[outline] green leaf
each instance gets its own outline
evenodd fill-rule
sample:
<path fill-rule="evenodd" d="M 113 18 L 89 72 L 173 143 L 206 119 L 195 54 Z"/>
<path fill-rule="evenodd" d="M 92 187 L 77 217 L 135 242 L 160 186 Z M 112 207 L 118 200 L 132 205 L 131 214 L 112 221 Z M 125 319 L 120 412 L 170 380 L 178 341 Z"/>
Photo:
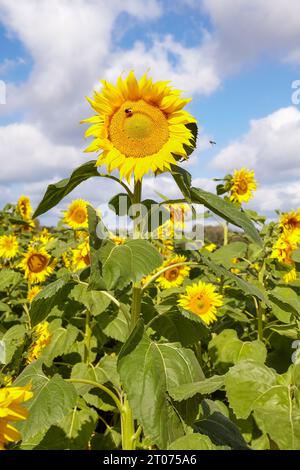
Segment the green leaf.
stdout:
<path fill-rule="evenodd" d="M 171 450 L 217 450 L 217 448 L 211 441 L 208 436 L 203 435 L 199 434 L 189 434 L 179 438 L 175 441 L 169 445 L 168 449 Z"/>
<path fill-rule="evenodd" d="M 231 407 L 238 418 L 246 419 L 252 411 L 257 423 L 262 432 L 269 435 L 271 439 L 275 442 L 280 449 L 291 450 L 300 450 L 300 411 L 299 402 L 294 394 L 292 385 L 286 381 L 282 380 L 282 376 L 277 375 L 275 371 L 253 361 L 244 361 L 231 368 L 228 373 L 225 381 L 226 393 Z"/>
<path fill-rule="evenodd" d="M 0 276 L 0 292 L 4 292 L 7 288 L 11 286 L 15 286 L 22 281 L 22 275 L 19 273 L 9 269 L 1 269 Z"/>
<path fill-rule="evenodd" d="M 221 363 L 234 364 L 238 363 L 247 359 L 252 359 L 259 363 L 264 364 L 267 356 L 267 351 L 265 345 L 260 340 L 250 341 L 242 341 L 238 338 L 235 330 L 225 329 L 211 340 L 208 347 L 211 356 L 215 364 Z"/>
<path fill-rule="evenodd" d="M 28 440 L 33 436 L 46 430 L 51 426 L 61 422 L 63 418 L 69 414 L 76 404 L 77 394 L 75 389 L 72 384 L 65 382 L 58 374 L 49 379 L 43 372 L 41 368 L 41 363 L 37 361 L 26 368 L 24 370 L 14 383 L 15 386 L 23 386 L 32 381 L 32 388 L 33 396 L 30 401 L 26 402 L 29 413 L 28 418 L 23 422 L 18 423 L 18 427 L 22 434 L 24 440 Z"/>
<path fill-rule="evenodd" d="M 260 288 L 255 285 L 248 282 L 244 280 L 232 273 L 223 266 L 217 264 L 213 261 L 206 255 L 203 253 L 198 254 L 205 265 L 206 264 L 219 278 L 221 276 L 225 278 L 229 278 L 232 281 L 242 290 L 248 295 L 254 296 L 266 303 L 268 303 L 268 300 L 264 291 Z"/>
<path fill-rule="evenodd" d="M 223 265 L 226 269 L 232 267 L 232 258 L 240 258 L 245 256 L 247 249 L 247 244 L 242 242 L 233 242 L 228 245 L 222 247 L 218 249 L 210 255 L 211 258 L 215 263 Z"/>
<path fill-rule="evenodd" d="M 17 349 L 22 345 L 23 345 L 26 332 L 26 329 L 24 325 L 18 324 L 20 325 L 15 325 L 8 329 L 1 339 L 5 347 L 5 360 L 4 364 L 9 364 L 12 359 Z"/>
<path fill-rule="evenodd" d="M 252 241 L 260 245 L 262 244 L 261 239 L 255 227 L 252 222 L 243 211 L 239 209 L 232 203 L 228 202 L 216 195 L 203 190 L 199 188 L 191 187 L 191 201 L 195 203 L 203 204 L 207 208 L 217 215 L 224 219 L 230 223 L 243 229 L 248 236 L 252 239 Z"/>
<path fill-rule="evenodd" d="M 103 273 L 108 289 L 116 288 L 121 289 L 131 282 L 136 282 L 141 280 L 143 276 L 150 274 L 151 272 L 162 264 L 162 258 L 158 251 L 146 240 L 131 240 L 122 245 L 118 245 L 110 244 L 105 252 L 99 253 L 102 258 Z"/>
<path fill-rule="evenodd" d="M 280 308 L 285 311 L 287 311 L 299 317 L 300 311 L 300 301 L 298 296 L 294 290 L 288 287 L 277 287 L 269 293 L 269 297 L 273 303 L 274 303 Z"/>
<path fill-rule="evenodd" d="M 5 342 L 1 340 L 0 341 L 0 364 L 6 364 L 6 349 Z"/>
<path fill-rule="evenodd" d="M 30 315 L 32 326 L 34 326 L 45 319 L 51 311 L 53 307 L 64 301 L 68 296 L 75 283 L 75 282 L 70 280 L 70 276 L 66 275 L 58 279 L 47 286 L 40 292 L 37 295 L 34 299 L 31 305 L 30 311 Z"/>
<path fill-rule="evenodd" d="M 49 331 L 51 335 L 51 339 L 49 344 L 44 348 L 40 357 L 46 366 L 51 366 L 52 362 L 56 357 L 61 356 L 70 352 L 79 332 L 77 328 L 69 324 L 67 328 L 63 328 L 60 324 L 60 320 L 55 320 L 49 324 Z"/>
<path fill-rule="evenodd" d="M 179 166 L 175 165 L 171 165 L 171 173 L 177 185 L 181 191 L 187 202 L 191 202 L 191 198 L 190 191 L 192 183 L 192 181 L 191 174 Z"/>
<path fill-rule="evenodd" d="M 92 160 L 82 165 L 75 170 L 73 172 L 69 178 L 66 178 L 54 184 L 50 184 L 47 189 L 42 200 L 38 206 L 33 216 L 35 218 L 43 214 L 48 211 L 55 206 L 66 196 L 81 183 L 86 180 L 92 177 L 98 177 L 100 176 L 97 170 L 96 164 L 96 160 Z"/>
<path fill-rule="evenodd" d="M 185 349 L 174 343 L 157 343 L 151 340 L 144 332 L 143 322 L 141 320 L 119 353 L 118 368 L 122 384 L 126 392 L 135 417 L 141 425 L 146 436 L 150 438 L 158 447 L 164 449 L 172 442 L 186 433 L 183 421 L 189 422 L 194 419 L 197 412 L 196 403 L 194 399 L 185 402 L 178 413 L 167 392 L 171 389 L 183 383 L 193 383 L 204 379 L 202 371 L 196 358 L 191 350 Z"/>
<path fill-rule="evenodd" d="M 294 262 L 295 261 L 296 263 L 300 263 L 300 249 L 299 249 L 295 251 L 294 251 L 291 256 Z"/>
<path fill-rule="evenodd" d="M 97 324 L 105 335 L 114 339 L 118 341 L 123 342 L 127 339 L 128 335 L 128 325 L 126 317 L 121 309 L 117 309 L 114 305 L 114 307 L 107 310 L 97 317 Z"/>
<path fill-rule="evenodd" d="M 200 420 L 195 423 L 194 429 L 199 432 L 208 436 L 212 441 L 216 445 L 228 446 L 235 450 L 246 450 L 248 447 L 244 439 L 237 426 L 223 414 L 215 410 L 210 405 L 209 401 L 203 400 L 202 405 L 204 415 Z"/>
<path fill-rule="evenodd" d="M 90 256 L 91 262 L 90 273 L 89 288 L 92 290 L 106 290 L 106 285 L 104 280 L 102 276 L 102 264 L 99 256 L 100 250 L 106 241 L 98 237 L 97 232 L 98 227 L 101 222 L 100 218 L 94 209 L 89 205 L 87 209 L 88 211 L 89 242 L 90 246 Z"/>
<path fill-rule="evenodd" d="M 88 285 L 79 284 L 74 287 L 70 293 L 70 298 L 75 300 L 78 302 L 83 304 L 90 312 L 93 316 L 97 316 L 107 309 L 111 301 L 103 292 L 92 290 L 88 290 Z"/>
<path fill-rule="evenodd" d="M 185 400 L 192 397 L 197 394 L 205 395 L 210 394 L 222 388 L 224 384 L 225 378 L 224 376 L 218 376 L 216 375 L 198 382 L 183 384 L 173 388 L 169 388 L 169 393 L 174 400 L 179 401 Z"/>

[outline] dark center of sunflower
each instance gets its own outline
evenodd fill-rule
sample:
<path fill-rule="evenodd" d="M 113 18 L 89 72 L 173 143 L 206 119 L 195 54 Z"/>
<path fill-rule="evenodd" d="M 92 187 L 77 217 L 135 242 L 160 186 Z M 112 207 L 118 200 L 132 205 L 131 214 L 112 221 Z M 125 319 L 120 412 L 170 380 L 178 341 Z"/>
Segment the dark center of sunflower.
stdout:
<path fill-rule="evenodd" d="M 78 223 L 84 223 L 86 220 L 86 211 L 84 209 L 80 208 L 79 208 L 75 210 L 73 214 L 73 220 L 74 220 Z"/>
<path fill-rule="evenodd" d="M 248 188 L 248 184 L 246 180 L 244 179 L 243 179 L 239 182 L 238 187 L 238 191 L 237 189 L 238 194 L 245 194 L 247 192 Z"/>
<path fill-rule="evenodd" d="M 45 269 L 47 267 L 48 263 L 48 259 L 44 255 L 38 254 L 32 254 L 28 260 L 28 267 L 31 272 L 35 273 L 39 273 Z"/>
<path fill-rule="evenodd" d="M 179 274 L 180 271 L 178 267 L 177 267 L 170 269 L 165 272 L 165 277 L 169 282 L 176 280 L 178 278 Z"/>

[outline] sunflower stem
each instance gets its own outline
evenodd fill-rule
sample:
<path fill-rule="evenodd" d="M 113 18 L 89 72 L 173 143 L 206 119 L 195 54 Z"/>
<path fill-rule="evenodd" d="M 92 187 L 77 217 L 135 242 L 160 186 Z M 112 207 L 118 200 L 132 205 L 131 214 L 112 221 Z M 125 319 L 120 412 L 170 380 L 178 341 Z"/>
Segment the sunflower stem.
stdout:
<path fill-rule="evenodd" d="M 92 332 L 90 324 L 91 319 L 90 316 L 90 312 L 87 308 L 86 312 L 85 325 L 84 350 L 84 362 L 88 364 L 89 362 L 90 356 L 91 336 Z"/>
<path fill-rule="evenodd" d="M 224 239 L 223 244 L 224 246 L 228 245 L 228 231 L 229 233 L 228 226 L 228 222 L 226 221 L 223 226 L 224 234 Z"/>

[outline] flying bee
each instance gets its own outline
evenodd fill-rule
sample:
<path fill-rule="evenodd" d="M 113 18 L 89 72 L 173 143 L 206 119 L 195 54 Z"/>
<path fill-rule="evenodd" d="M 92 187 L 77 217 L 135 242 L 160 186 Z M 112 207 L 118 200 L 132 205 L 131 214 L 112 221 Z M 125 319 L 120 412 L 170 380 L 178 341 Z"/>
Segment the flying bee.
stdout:
<path fill-rule="evenodd" d="M 216 142 L 212 140 L 209 140 L 209 142 L 212 146 L 216 145 Z"/>
<path fill-rule="evenodd" d="M 132 116 L 133 112 L 134 111 L 130 108 L 126 108 L 125 111 L 125 113 L 127 117 Z"/>

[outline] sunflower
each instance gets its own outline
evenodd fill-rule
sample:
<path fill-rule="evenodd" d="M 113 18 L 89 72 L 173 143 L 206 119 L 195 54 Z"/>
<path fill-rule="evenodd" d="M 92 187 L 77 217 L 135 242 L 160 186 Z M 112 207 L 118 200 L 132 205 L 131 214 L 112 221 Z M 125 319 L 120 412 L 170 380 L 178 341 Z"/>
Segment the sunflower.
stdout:
<path fill-rule="evenodd" d="M 51 275 L 54 269 L 54 262 L 50 263 L 51 257 L 44 248 L 35 249 L 34 247 L 29 247 L 29 248 L 23 259 L 19 265 L 20 268 L 24 270 L 25 274 L 25 278 L 32 284 L 43 282 L 50 275 Z"/>
<path fill-rule="evenodd" d="M 285 283 L 289 283 L 295 281 L 297 278 L 297 272 L 295 267 L 293 267 L 290 271 L 283 276 L 283 279 Z"/>
<path fill-rule="evenodd" d="M 190 267 L 185 265 L 177 266 L 172 266 L 181 263 L 188 261 L 186 257 L 181 255 L 177 255 L 172 258 L 165 261 L 159 269 L 160 270 L 164 268 L 171 267 L 162 273 L 156 280 L 160 288 L 165 289 L 179 286 L 183 283 L 184 279 L 188 276 L 190 271 Z"/>
<path fill-rule="evenodd" d="M 277 259 L 277 260 L 286 264 L 293 265 L 293 261 L 291 257 L 292 253 L 297 249 L 300 242 L 300 238 L 298 234 L 294 232 L 290 233 L 291 232 L 284 231 L 274 245 L 271 255 L 271 258 Z"/>
<path fill-rule="evenodd" d="M 7 259 L 11 259 L 15 257 L 16 256 L 18 252 L 19 244 L 16 237 L 13 235 L 4 235 L 0 237 L 0 257 Z"/>
<path fill-rule="evenodd" d="M 73 229 L 86 228 L 88 227 L 88 216 L 87 207 L 88 203 L 81 199 L 73 200 L 64 213 L 64 222 L 68 225 Z"/>
<path fill-rule="evenodd" d="M 205 244 L 203 248 L 209 252 L 211 253 L 213 252 L 217 249 L 217 245 L 213 243 L 210 243 L 206 245 Z"/>
<path fill-rule="evenodd" d="M 255 179 L 255 175 L 253 170 L 251 171 L 244 168 L 239 170 L 235 170 L 231 181 L 230 200 L 236 203 L 248 202 L 253 196 L 253 192 L 257 189 L 257 184 Z"/>
<path fill-rule="evenodd" d="M 36 296 L 42 289 L 39 285 L 34 285 L 36 286 L 31 287 L 28 292 L 27 296 L 27 300 L 31 303 Z"/>
<path fill-rule="evenodd" d="M 109 237 L 110 239 L 110 240 L 114 242 L 117 245 L 122 245 L 126 242 L 126 238 L 118 236 L 112 234 L 111 233 Z"/>
<path fill-rule="evenodd" d="M 205 283 L 201 281 L 186 287 L 186 293 L 181 295 L 178 304 L 185 309 L 193 313 L 201 318 L 206 324 L 210 324 L 216 320 L 216 315 L 217 307 L 223 306 L 223 297 L 217 293 L 214 285 L 209 283 Z"/>
<path fill-rule="evenodd" d="M 31 388 L 31 384 L 27 385 L 22 387 L 6 387 L 0 388 L 0 450 L 5 450 L 5 445 L 11 442 L 16 442 L 21 440 L 21 433 L 11 425 L 10 422 L 24 420 L 28 417 L 28 411 L 20 404 L 32 398 L 33 394 L 30 390 Z"/>
<path fill-rule="evenodd" d="M 31 219 L 32 211 L 33 213 L 29 197 L 27 196 L 21 196 L 18 201 L 17 204 L 17 210 L 18 212 L 25 221 L 30 221 Z"/>
<path fill-rule="evenodd" d="M 290 232 L 295 232 L 299 234 L 300 234 L 300 208 L 296 211 L 292 211 L 289 213 L 284 213 L 281 215 L 280 222 L 279 226 L 285 231 Z"/>
<path fill-rule="evenodd" d="M 94 99 L 87 98 L 97 115 L 82 121 L 92 124 L 86 132 L 84 137 L 93 136 L 94 140 L 85 151 L 90 152 L 98 151 L 102 152 L 97 161 L 97 167 L 105 164 L 109 173 L 116 169 L 120 170 L 120 176 L 130 180 L 131 174 L 134 173 L 135 179 L 140 181 L 145 173 L 169 170 L 171 164 L 175 164 L 178 158 L 187 158 L 186 146 L 190 147 L 195 144 L 192 131 L 185 125 L 196 122 L 195 118 L 181 109 L 191 100 L 180 98 L 180 91 L 173 89 L 166 80 L 154 83 L 145 74 L 138 82 L 132 70 L 126 79 L 119 77 L 116 87 L 106 81 L 101 81 L 103 86 L 100 92 L 94 91 Z"/>
<path fill-rule="evenodd" d="M 48 328 L 49 327 L 49 323 L 47 321 L 43 321 L 34 328 L 34 341 L 29 350 L 27 359 L 27 363 L 30 363 L 37 359 L 40 355 L 43 349 L 50 343 L 51 339 L 51 335 Z"/>
<path fill-rule="evenodd" d="M 89 266 L 90 264 L 90 251 L 89 240 L 86 240 L 80 244 L 76 249 L 72 250 L 72 267 L 74 271 L 80 270 L 85 268 Z"/>
<path fill-rule="evenodd" d="M 242 271 L 238 268 L 230 268 L 230 271 L 235 274 L 238 274 Z M 238 258 L 235 257 L 231 259 L 231 263 L 234 264 L 239 264 L 240 262 L 239 258 Z"/>

